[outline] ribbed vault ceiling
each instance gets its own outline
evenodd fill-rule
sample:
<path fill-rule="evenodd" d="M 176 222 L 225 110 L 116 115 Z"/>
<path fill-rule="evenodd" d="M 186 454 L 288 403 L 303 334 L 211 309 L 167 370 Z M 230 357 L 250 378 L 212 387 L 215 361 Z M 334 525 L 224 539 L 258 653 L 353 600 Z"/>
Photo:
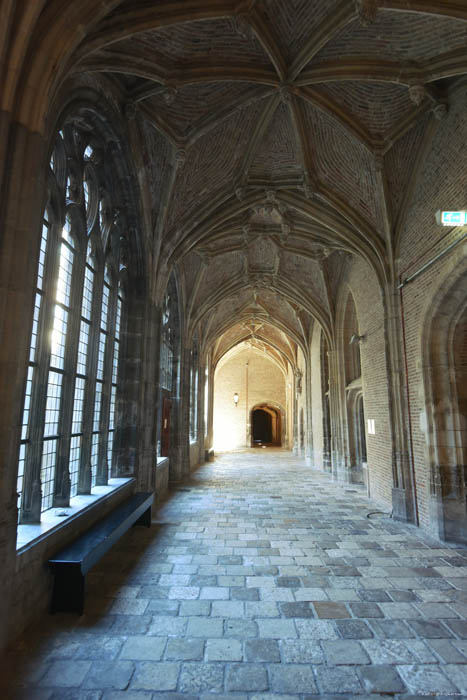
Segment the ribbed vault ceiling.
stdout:
<path fill-rule="evenodd" d="M 94 27 L 77 49 L 72 71 L 104 73 L 118 88 L 133 130 L 142 144 L 144 175 L 141 179 L 151 214 L 161 272 L 175 265 L 184 278 L 189 323 L 200 324 L 217 358 L 251 335 L 247 324 L 261 323 L 256 342 L 265 344 L 276 357 L 293 361 L 296 348 L 305 344 L 315 318 L 331 334 L 335 292 L 347 254 L 360 255 L 369 262 L 382 282 L 389 273 L 391 254 L 396 248 L 414 168 L 428 132 L 449 108 L 449 95 L 467 72 L 467 6 L 464 1 L 346 0 L 167 0 L 163 2 L 127 0 L 116 4 Z"/>

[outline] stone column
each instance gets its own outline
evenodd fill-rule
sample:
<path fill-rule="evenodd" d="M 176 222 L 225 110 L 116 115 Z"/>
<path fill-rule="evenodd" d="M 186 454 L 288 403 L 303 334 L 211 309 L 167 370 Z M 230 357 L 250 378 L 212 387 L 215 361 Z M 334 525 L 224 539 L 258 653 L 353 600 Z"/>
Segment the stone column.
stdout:
<path fill-rule="evenodd" d="M 414 496 L 412 470 L 410 451 L 410 436 L 408 430 L 408 408 L 405 384 L 405 369 L 403 327 L 403 318 L 401 314 L 401 303 L 399 291 L 393 284 L 386 286 L 384 297 L 386 333 L 386 354 L 392 451 L 393 459 L 392 469 L 393 481 L 392 495 L 393 517 L 398 520 L 410 522 L 414 522 L 416 510 Z"/>
<path fill-rule="evenodd" d="M 172 398 L 169 459 L 170 463 L 170 481 L 177 482 L 190 472 L 189 447 L 189 430 L 190 366 L 190 349 L 185 346 L 184 339 L 180 341 L 180 353 L 178 359 L 178 370 L 175 369 L 176 357 L 174 356 L 174 376 L 176 371 L 180 372 L 178 384 L 173 381 Z"/>
<path fill-rule="evenodd" d="M 0 112 L 0 166 L 4 171 L 0 176 L 4 183 L 0 203 L 0 336 L 0 394 L 2 398 L 0 406 L 0 512 L 0 560 L 3 564 L 0 579 L 0 649 L 5 645 L 11 596 L 14 584 L 16 553 L 17 499 L 17 474 L 21 424 L 33 313 L 33 307 L 45 190 L 45 141 L 40 134 L 28 131 L 24 126 L 12 122 L 8 113 Z"/>
<path fill-rule="evenodd" d="M 343 435 L 342 414 L 341 410 L 342 406 L 342 398 L 340 389 L 339 372 L 339 356 L 336 350 L 328 351 L 329 365 L 329 393 L 331 424 L 331 449 L 332 471 L 333 479 L 340 481 L 350 482 L 350 475 L 346 459 Z"/>
<path fill-rule="evenodd" d="M 205 439 L 205 457 L 206 461 L 213 459 L 214 455 L 213 448 L 213 422 L 214 400 L 214 371 L 212 366 L 211 358 L 208 365 L 208 400 L 207 423 L 208 423 L 207 430 L 207 435 Z"/>
<path fill-rule="evenodd" d="M 121 433 L 118 437 L 117 467 L 119 476 L 134 474 L 137 481 L 137 490 L 152 491 L 156 489 L 156 475 L 157 459 L 156 446 L 159 415 L 159 356 L 161 317 L 161 310 L 150 300 L 133 290 L 128 307 L 128 320 L 121 349 L 124 357 L 122 402 L 118 414 Z"/>
<path fill-rule="evenodd" d="M 293 409 L 293 454 L 298 456 L 300 453 L 299 424 L 298 405 L 298 397 L 301 393 L 302 389 L 302 372 L 297 368 L 294 369 L 294 387 L 292 399 Z"/>
<path fill-rule="evenodd" d="M 198 384 L 198 400 L 197 423 L 197 433 L 198 455 L 198 465 L 202 464 L 205 460 L 205 426 L 204 422 L 205 406 L 206 371 L 206 366 L 200 359 L 199 363 Z"/>
<path fill-rule="evenodd" d="M 312 378 L 311 377 L 311 361 L 310 350 L 309 348 L 306 357 L 305 389 L 305 403 L 306 411 L 305 434 L 305 460 L 311 467 L 313 464 L 313 440 L 312 417 L 312 408 L 311 385 Z"/>

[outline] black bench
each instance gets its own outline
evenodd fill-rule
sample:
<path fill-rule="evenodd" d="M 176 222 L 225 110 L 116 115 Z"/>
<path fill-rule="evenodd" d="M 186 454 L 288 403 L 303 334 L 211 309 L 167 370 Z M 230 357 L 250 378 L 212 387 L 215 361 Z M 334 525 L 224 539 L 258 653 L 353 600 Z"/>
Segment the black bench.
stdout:
<path fill-rule="evenodd" d="M 151 522 L 151 508 L 153 501 L 153 493 L 137 493 L 126 501 L 93 526 L 76 540 L 58 552 L 48 563 L 54 574 L 54 580 L 51 607 L 51 612 L 61 611 L 83 613 L 85 589 L 85 578 L 87 573 L 125 532 L 134 524 L 144 525 L 150 528 Z"/>

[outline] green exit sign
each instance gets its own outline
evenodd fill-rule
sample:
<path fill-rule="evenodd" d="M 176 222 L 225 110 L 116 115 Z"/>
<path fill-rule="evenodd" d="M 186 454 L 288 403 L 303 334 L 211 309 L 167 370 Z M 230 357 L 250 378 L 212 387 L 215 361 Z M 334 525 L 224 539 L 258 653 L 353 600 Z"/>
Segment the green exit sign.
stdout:
<path fill-rule="evenodd" d="M 443 226 L 450 227 L 467 226 L 467 211 L 461 210 L 459 211 L 438 211 L 436 214 L 436 219 L 438 224 Z"/>

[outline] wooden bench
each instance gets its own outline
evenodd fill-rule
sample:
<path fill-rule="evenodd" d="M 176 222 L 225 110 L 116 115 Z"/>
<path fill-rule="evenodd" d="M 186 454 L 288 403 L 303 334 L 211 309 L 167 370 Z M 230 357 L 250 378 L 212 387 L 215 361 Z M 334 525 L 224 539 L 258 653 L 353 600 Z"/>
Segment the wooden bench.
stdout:
<path fill-rule="evenodd" d="M 72 543 L 58 552 L 48 563 L 54 574 L 54 580 L 51 604 L 51 612 L 63 611 L 83 614 L 85 590 L 85 578 L 87 573 L 128 529 L 135 524 L 151 526 L 151 508 L 153 501 L 153 493 L 136 493 L 97 523 Z"/>

